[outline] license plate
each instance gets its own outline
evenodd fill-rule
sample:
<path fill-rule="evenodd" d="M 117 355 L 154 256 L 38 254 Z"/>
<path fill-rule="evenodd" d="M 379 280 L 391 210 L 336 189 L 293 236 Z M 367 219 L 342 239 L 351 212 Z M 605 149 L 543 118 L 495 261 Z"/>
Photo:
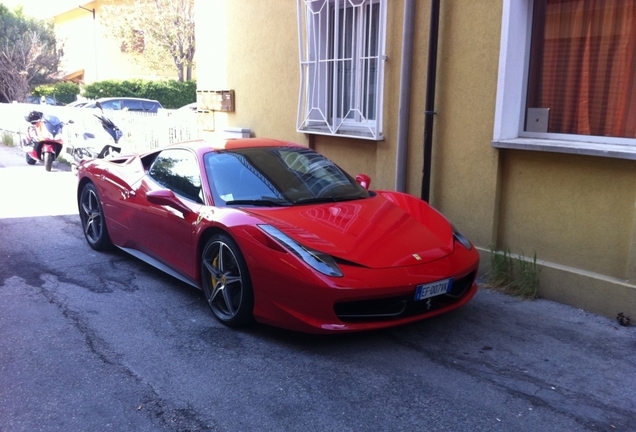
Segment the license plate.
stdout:
<path fill-rule="evenodd" d="M 417 301 L 429 298 L 450 292 L 452 286 L 453 278 L 435 282 L 427 284 L 418 285 L 416 288 L 415 300 Z"/>

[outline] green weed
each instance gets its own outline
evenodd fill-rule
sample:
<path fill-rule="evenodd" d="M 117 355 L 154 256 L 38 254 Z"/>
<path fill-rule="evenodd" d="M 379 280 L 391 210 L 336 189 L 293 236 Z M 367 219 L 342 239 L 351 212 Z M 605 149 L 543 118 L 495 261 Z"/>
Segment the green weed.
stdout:
<path fill-rule="evenodd" d="M 2 144 L 9 147 L 13 147 L 15 145 L 13 136 L 12 134 L 7 132 L 3 132 L 2 137 Z"/>
<path fill-rule="evenodd" d="M 501 291 L 526 299 L 533 299 L 537 298 L 540 281 L 540 275 L 541 269 L 537 263 L 537 258 L 535 252 L 533 260 L 529 260 L 522 254 L 516 258 L 511 255 L 510 251 L 507 247 L 502 251 L 497 251 L 491 246 L 490 251 L 491 265 L 491 269 L 487 276 L 487 280 L 490 286 Z"/>
<path fill-rule="evenodd" d="M 526 260 L 522 253 L 518 260 L 519 264 L 518 280 L 516 281 L 513 294 L 517 295 L 523 298 L 532 299 L 536 298 L 540 281 L 539 281 L 541 269 L 537 264 L 537 257 L 535 252 L 532 261 Z"/>
<path fill-rule="evenodd" d="M 506 287 L 513 283 L 514 277 L 513 273 L 514 271 L 514 262 L 510 255 L 510 252 L 508 248 L 502 251 L 495 251 L 491 246 L 491 271 L 489 275 L 489 281 L 493 286 L 501 288 Z"/>

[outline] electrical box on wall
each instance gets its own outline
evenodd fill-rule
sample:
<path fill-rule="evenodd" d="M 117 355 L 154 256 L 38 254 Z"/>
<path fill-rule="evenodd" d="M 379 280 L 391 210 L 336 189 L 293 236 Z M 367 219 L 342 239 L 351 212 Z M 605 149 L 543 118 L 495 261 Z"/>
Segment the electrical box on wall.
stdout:
<path fill-rule="evenodd" d="M 234 111 L 234 90 L 197 90 L 197 99 L 198 109 L 202 110 L 228 112 Z"/>
<path fill-rule="evenodd" d="M 215 126 L 214 117 L 209 110 L 197 110 L 196 114 L 197 118 L 197 123 L 200 128 L 205 131 L 215 131 Z"/>

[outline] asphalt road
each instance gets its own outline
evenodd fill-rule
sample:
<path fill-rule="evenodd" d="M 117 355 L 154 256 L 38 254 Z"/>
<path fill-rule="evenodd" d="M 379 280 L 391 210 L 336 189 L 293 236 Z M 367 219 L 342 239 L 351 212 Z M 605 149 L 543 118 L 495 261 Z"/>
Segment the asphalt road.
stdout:
<path fill-rule="evenodd" d="M 468 306 L 444 316 L 392 330 L 335 336 L 309 336 L 258 325 L 241 331 L 225 328 L 214 319 L 200 292 L 122 253 L 96 253 L 84 241 L 75 201 L 75 177 L 61 165 L 48 174 L 42 165 L 27 166 L 19 149 L 0 147 L 0 431 L 516 431 L 636 431 L 636 326 L 622 327 L 615 321 L 548 301 L 523 301 L 483 288 Z"/>

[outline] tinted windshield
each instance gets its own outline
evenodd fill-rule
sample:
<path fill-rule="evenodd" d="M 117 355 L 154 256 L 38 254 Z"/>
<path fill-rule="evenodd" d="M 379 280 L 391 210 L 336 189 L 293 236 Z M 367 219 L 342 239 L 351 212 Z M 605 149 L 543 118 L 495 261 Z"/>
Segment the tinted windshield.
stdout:
<path fill-rule="evenodd" d="M 264 147 L 212 152 L 205 155 L 205 165 L 215 205 L 285 205 L 360 199 L 369 197 L 369 193 L 347 174 L 332 162 L 321 155 L 309 149 L 289 147 Z"/>
<path fill-rule="evenodd" d="M 62 123 L 60 119 L 53 115 L 43 114 L 44 125 L 49 132 L 54 136 L 60 133 L 62 127 Z"/>

